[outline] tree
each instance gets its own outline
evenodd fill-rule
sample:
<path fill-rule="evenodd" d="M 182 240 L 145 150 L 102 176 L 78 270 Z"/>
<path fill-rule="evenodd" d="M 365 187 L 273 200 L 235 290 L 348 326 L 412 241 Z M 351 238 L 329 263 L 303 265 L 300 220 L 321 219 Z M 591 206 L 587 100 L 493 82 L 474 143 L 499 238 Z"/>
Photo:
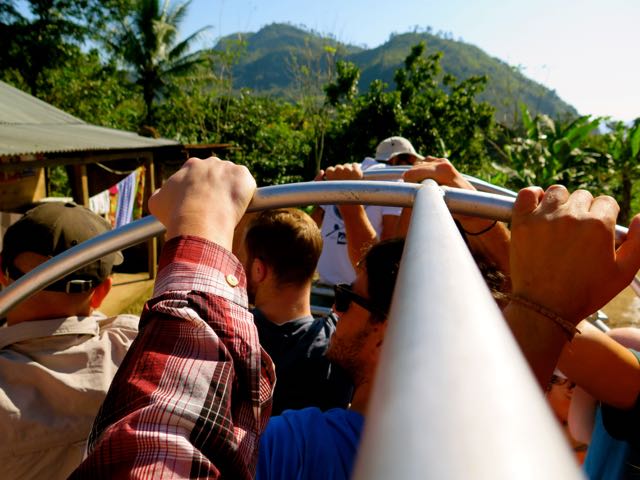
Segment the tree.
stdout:
<path fill-rule="evenodd" d="M 640 166 L 638 161 L 640 157 L 640 118 L 637 118 L 629 128 L 622 122 L 616 122 L 609 125 L 610 131 L 606 136 L 607 149 L 614 167 L 611 171 L 615 182 L 614 193 L 620 206 L 619 223 L 627 225 L 631 217 L 631 206 L 633 198 L 633 185 L 640 177 Z"/>
<path fill-rule="evenodd" d="M 45 71 L 67 61 L 74 53 L 85 37 L 86 30 L 82 20 L 89 1 L 57 0 L 29 0 L 27 3 L 29 15 L 22 14 L 15 6 L 15 2 L 3 0 L 0 6 L 0 36 L 3 40 L 3 47 L 0 51 L 0 71 L 2 71 L 2 78 L 29 90 L 32 95 L 40 97 L 51 85 Z"/>
<path fill-rule="evenodd" d="M 136 0 L 133 12 L 122 19 L 113 39 L 109 42 L 112 49 L 130 70 L 137 84 L 141 86 L 146 112 L 144 122 L 153 125 L 155 103 L 163 94 L 167 94 L 176 79 L 206 75 L 205 67 L 209 65 L 210 54 L 208 50 L 193 51 L 193 46 L 210 27 L 206 26 L 189 35 L 184 39 L 178 42 L 180 25 L 185 18 L 190 1 L 179 3 L 170 3 L 166 0 L 161 5 L 159 0 Z"/>
<path fill-rule="evenodd" d="M 493 110 L 488 104 L 475 100 L 484 87 L 486 79 L 479 77 L 472 77 L 460 82 L 450 75 L 440 76 L 440 65 L 441 53 L 425 56 L 425 44 L 421 43 L 412 48 L 405 60 L 404 66 L 395 72 L 396 89 L 392 90 L 380 80 L 373 81 L 365 94 L 357 94 L 358 68 L 353 64 L 342 62 L 337 64 L 337 78 L 326 87 L 327 103 L 335 107 L 334 119 L 328 135 L 326 165 L 348 161 L 361 161 L 364 156 L 370 155 L 381 140 L 392 135 L 399 135 L 407 137 L 420 153 L 441 156 L 450 156 L 455 163 L 463 162 L 468 173 L 478 173 L 488 162 L 488 153 L 485 146 L 485 138 L 491 135 Z"/>
<path fill-rule="evenodd" d="M 115 64 L 102 61 L 99 52 L 93 49 L 86 53 L 79 50 L 66 62 L 55 68 L 50 68 L 46 73 L 51 86 L 41 98 L 45 101 L 92 124 L 113 128 L 136 131 L 144 112 L 140 89 L 127 78 L 126 72 L 118 70 Z"/>
<path fill-rule="evenodd" d="M 487 81 L 486 77 L 473 76 L 461 81 L 448 74 L 440 77 L 442 52 L 424 56 L 426 45 L 422 42 L 413 47 L 405 60 L 403 69 L 397 70 L 394 77 L 405 113 L 409 119 L 409 124 L 403 129 L 403 134 L 413 142 L 415 147 L 426 154 L 448 157 L 455 163 L 464 164 L 467 171 L 475 173 L 482 170 L 488 155 L 484 138 L 491 135 L 494 110 L 488 103 L 476 101 L 476 97 L 483 91 Z"/>
<path fill-rule="evenodd" d="M 505 162 L 493 164 L 494 168 L 507 176 L 506 184 L 515 189 L 536 185 L 546 188 L 553 184 L 560 183 L 571 189 L 584 188 L 601 191 L 604 184 L 600 177 L 607 174 L 609 167 L 609 157 L 594 146 L 591 140 L 603 119 L 586 115 L 569 122 L 555 121 L 546 115 L 537 115 L 532 118 L 525 105 L 521 106 L 521 115 L 524 131 L 522 136 L 513 136 L 501 151 Z"/>

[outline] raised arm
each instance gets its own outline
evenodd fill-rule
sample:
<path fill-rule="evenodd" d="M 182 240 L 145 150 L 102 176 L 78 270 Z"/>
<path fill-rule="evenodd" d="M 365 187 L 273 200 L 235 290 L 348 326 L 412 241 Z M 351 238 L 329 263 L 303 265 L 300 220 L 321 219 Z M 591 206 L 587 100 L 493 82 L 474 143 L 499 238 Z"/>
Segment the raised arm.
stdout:
<path fill-rule="evenodd" d="M 454 216 L 460 221 L 472 249 L 482 255 L 506 275 L 509 275 L 509 248 L 510 234 L 507 228 L 503 223 L 485 219 L 459 215 Z M 426 179 L 432 179 L 441 185 L 471 190 L 476 190 L 457 170 L 446 158 L 427 157 L 426 162 L 419 163 L 404 173 L 403 178 L 406 182 L 419 183 Z M 406 236 L 407 230 L 412 212 L 412 208 L 404 208 L 398 226 L 398 236 Z"/>
<path fill-rule="evenodd" d="M 166 226 L 168 240 L 162 253 L 153 298 L 146 304 L 141 320 L 141 331 L 116 376 L 94 425 L 90 440 L 88 457 L 74 473 L 72 478 L 231 478 L 254 478 L 259 436 L 269 419 L 271 394 L 274 379 L 272 362 L 261 349 L 252 319 L 247 310 L 246 281 L 242 266 L 230 252 L 234 228 L 245 210 L 255 189 L 255 183 L 246 168 L 211 158 L 206 160 L 190 159 L 149 201 L 150 211 Z"/>
<path fill-rule="evenodd" d="M 558 365 L 564 374 L 596 399 L 602 402 L 618 408 L 625 409 L 631 408 L 636 403 L 640 389 L 640 365 L 637 358 L 625 347 L 586 321 L 579 323 L 580 333 L 576 334 L 572 341 L 564 346 Z"/>
<path fill-rule="evenodd" d="M 575 332 L 572 327 L 601 307 L 628 285 L 640 267 L 640 216 L 636 216 L 632 221 L 627 238 L 617 250 L 615 246 L 615 223 L 619 208 L 614 199 L 604 196 L 594 198 L 588 191 L 578 190 L 570 195 L 566 188 L 555 185 L 545 192 L 537 187 L 530 187 L 519 192 L 513 211 L 511 235 L 511 274 L 513 298 L 503 311 L 514 335 L 541 385 L 546 385 L 567 341 L 572 339 Z"/>
<path fill-rule="evenodd" d="M 365 212 L 365 208 L 361 205 L 339 205 L 339 210 L 344 222 L 347 241 L 347 247 L 351 263 L 356 268 L 359 261 L 366 248 L 379 240 L 376 232 Z M 328 168 L 325 173 L 326 180 L 363 180 L 363 174 L 360 165 L 356 163 L 338 165 Z"/>

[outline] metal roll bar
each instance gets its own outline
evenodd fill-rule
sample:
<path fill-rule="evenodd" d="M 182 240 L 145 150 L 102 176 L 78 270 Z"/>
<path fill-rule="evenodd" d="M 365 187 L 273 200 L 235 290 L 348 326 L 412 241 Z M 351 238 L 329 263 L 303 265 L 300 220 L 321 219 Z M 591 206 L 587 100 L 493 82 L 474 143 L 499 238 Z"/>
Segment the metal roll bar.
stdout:
<path fill-rule="evenodd" d="M 324 181 L 272 186 L 259 188 L 248 208 L 249 212 L 277 208 L 314 204 L 368 204 L 406 207 L 412 206 L 416 194 L 422 187 L 418 184 L 377 181 Z M 54 282 L 81 267 L 115 251 L 124 249 L 163 233 L 165 228 L 151 215 L 125 226 L 98 236 L 60 254 L 32 270 L 0 292 L 0 318 L 20 302 Z M 514 199 L 504 196 L 481 192 L 445 187 L 441 187 L 445 202 L 452 213 L 488 218 L 509 222 Z M 616 231 L 618 242 L 626 236 L 627 229 L 617 226 Z"/>
<path fill-rule="evenodd" d="M 514 199 L 505 196 L 436 186 L 431 180 L 422 185 L 393 182 L 356 181 L 352 182 L 316 182 L 259 188 L 248 211 L 312 204 L 371 204 L 414 207 L 413 214 L 393 301 L 388 327 L 354 476 L 358 479 L 415 478 L 483 478 L 500 479 L 523 478 L 580 478 L 580 473 L 555 421 L 546 405 L 536 383 L 456 228 L 449 212 L 509 221 Z M 153 217 L 147 217 L 83 243 L 57 256 L 28 273 L 0 293 L 0 315 L 4 315 L 20 301 L 74 270 L 116 250 L 120 250 L 162 233 L 165 228 Z M 620 226 L 616 232 L 619 239 L 627 233 Z"/>
<path fill-rule="evenodd" d="M 389 181 L 401 178 L 404 172 L 411 168 L 410 166 L 392 166 L 394 167 L 376 168 L 367 170 L 363 172 L 365 180 L 385 180 Z M 517 193 L 504 187 L 496 186 L 488 182 L 466 174 L 461 175 L 470 182 L 478 191 L 500 195 L 513 198 L 517 198 Z M 640 279 L 635 276 L 630 285 L 635 294 L 640 298 Z M 617 227 L 618 241 L 620 242 L 623 237 L 626 236 L 626 230 L 623 230 L 623 227 Z M 597 326 L 604 325 L 601 321 Z"/>
<path fill-rule="evenodd" d="M 525 478 L 576 479 L 582 477 L 572 454 L 495 302 L 491 296 L 443 201 L 442 191 L 433 181 L 416 194 L 412 219 L 396 284 L 387 328 L 354 473 L 355 479 L 501 479 Z"/>
<path fill-rule="evenodd" d="M 369 169 L 363 172 L 364 178 L 366 180 L 385 180 L 389 181 L 401 178 L 403 173 L 407 171 L 410 167 L 408 166 L 397 166 L 395 167 L 390 167 Z M 466 179 L 479 191 L 501 195 L 514 198 L 517 196 L 517 193 L 503 187 L 497 186 L 485 181 L 469 175 L 463 174 L 461 175 Z"/>

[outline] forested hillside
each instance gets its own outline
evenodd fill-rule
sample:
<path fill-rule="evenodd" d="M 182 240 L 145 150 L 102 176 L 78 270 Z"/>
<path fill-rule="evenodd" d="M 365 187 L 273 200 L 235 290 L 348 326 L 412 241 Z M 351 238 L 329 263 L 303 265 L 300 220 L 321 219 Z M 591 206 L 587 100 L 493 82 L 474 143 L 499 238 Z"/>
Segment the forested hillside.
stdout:
<path fill-rule="evenodd" d="M 361 70 L 360 90 L 365 91 L 373 80 L 379 79 L 393 87 L 393 73 L 400 67 L 411 47 L 420 42 L 425 42 L 427 54 L 442 52 L 441 65 L 444 73 L 449 73 L 460 79 L 478 75 L 486 75 L 488 79 L 486 90 L 477 98 L 488 102 L 496 108 L 496 120 L 512 124 L 518 114 L 520 102 L 526 104 L 530 112 L 546 114 L 555 118 L 578 115 L 576 110 L 558 97 L 555 92 L 529 79 L 516 69 L 472 45 L 426 32 L 397 34 L 379 47 L 369 49 L 341 43 L 334 39 L 287 24 L 272 24 L 255 33 L 238 33 L 223 38 L 218 45 L 219 49 L 227 48 L 231 42 L 242 40 L 244 50 L 233 70 L 234 85 L 293 98 L 301 68 L 313 66 L 318 77 L 328 77 L 332 57 L 353 62 Z"/>

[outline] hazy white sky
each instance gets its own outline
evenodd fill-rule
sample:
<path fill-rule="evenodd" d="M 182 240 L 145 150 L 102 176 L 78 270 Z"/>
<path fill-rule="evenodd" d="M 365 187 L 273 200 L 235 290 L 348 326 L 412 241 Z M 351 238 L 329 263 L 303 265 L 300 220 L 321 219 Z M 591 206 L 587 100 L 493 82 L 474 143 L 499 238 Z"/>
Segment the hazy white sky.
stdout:
<path fill-rule="evenodd" d="M 205 25 L 213 25 L 212 38 L 239 31 L 256 31 L 263 26 L 275 22 L 286 22 L 307 27 L 322 33 L 331 33 L 342 42 L 374 47 L 384 43 L 392 32 L 400 33 L 430 25 L 435 31 L 451 32 L 455 37 L 476 45 L 488 53 L 512 65 L 521 65 L 524 74 L 556 91 L 560 97 L 577 108 L 580 113 L 607 116 L 624 120 L 640 117 L 640 64 L 637 50 L 640 46 L 640 0 L 385 0 L 192 0 L 189 16 L 183 30 L 188 33 Z"/>

